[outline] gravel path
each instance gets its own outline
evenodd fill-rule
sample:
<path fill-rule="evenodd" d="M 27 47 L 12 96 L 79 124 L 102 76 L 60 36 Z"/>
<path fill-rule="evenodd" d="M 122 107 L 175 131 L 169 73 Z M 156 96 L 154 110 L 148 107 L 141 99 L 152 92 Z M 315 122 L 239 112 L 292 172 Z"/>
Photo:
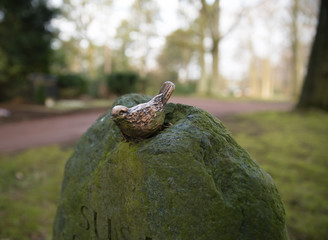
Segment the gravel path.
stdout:
<path fill-rule="evenodd" d="M 98 117 L 104 113 L 104 110 L 94 111 L 53 117 L 5 124 L 0 125 L 0 153 L 7 153 L 22 150 L 33 147 L 60 143 L 62 144 L 75 142 L 92 124 Z M 268 110 L 275 110 L 286 111 L 292 109 L 292 104 L 288 103 L 254 102 L 221 101 L 217 100 L 202 99 L 179 97 L 173 97 L 170 102 L 181 103 L 191 105 L 201 108 L 211 113 L 219 118 L 229 115 L 237 114 L 241 113 Z"/>

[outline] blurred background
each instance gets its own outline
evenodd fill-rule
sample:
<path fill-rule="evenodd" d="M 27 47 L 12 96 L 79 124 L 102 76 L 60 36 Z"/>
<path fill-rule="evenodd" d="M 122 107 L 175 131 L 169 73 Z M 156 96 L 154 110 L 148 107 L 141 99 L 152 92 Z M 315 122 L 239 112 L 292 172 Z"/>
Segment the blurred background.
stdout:
<path fill-rule="evenodd" d="M 230 2 L 221 0 L 172 0 L 163 2 L 154 0 L 94 0 L 9 1 L 4 0 L 1 4 L 0 20 L 1 28 L 0 101 L 12 100 L 44 103 L 46 99 L 74 99 L 86 96 L 93 98 L 105 98 L 112 95 L 134 91 L 150 94 L 156 93 L 162 82 L 168 80 L 177 83 L 177 93 L 218 97 L 227 96 L 272 99 L 296 100 L 299 95 L 305 73 L 312 42 L 316 28 L 319 3 L 314 0 L 287 0 L 271 1 L 259 0 Z"/>
<path fill-rule="evenodd" d="M 51 239 L 51 229 L 59 194 L 64 165 L 72 150 L 75 142 L 92 123 L 107 110 L 118 96 L 132 92 L 155 95 L 164 81 L 173 81 L 176 87 L 172 101 L 201 107 L 219 118 L 229 128 L 236 139 L 260 164 L 274 179 L 285 204 L 288 230 L 291 239 L 327 239 L 328 235 L 328 149 L 328 76 L 328 6 L 326 0 L 250 0 L 246 1 L 206 0 L 47 0 L 1 0 L 0 5 L 0 223 L 0 239 Z"/>

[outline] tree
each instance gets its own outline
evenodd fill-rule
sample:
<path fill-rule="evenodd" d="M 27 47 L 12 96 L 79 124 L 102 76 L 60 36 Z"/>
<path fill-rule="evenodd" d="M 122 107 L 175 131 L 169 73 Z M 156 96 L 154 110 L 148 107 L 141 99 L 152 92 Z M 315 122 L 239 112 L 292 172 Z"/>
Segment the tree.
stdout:
<path fill-rule="evenodd" d="M 121 22 L 116 31 L 116 35 L 115 37 L 121 45 L 118 48 L 113 51 L 113 61 L 112 63 L 113 71 L 117 71 L 122 72 L 131 70 L 131 66 L 129 58 L 128 58 L 126 53 L 128 48 L 130 48 L 132 44 L 132 40 L 130 36 L 130 33 L 134 31 L 131 25 L 128 20 L 127 21 L 126 19 Z"/>
<path fill-rule="evenodd" d="M 51 42 L 53 37 L 53 33 L 49 27 L 50 20 L 55 16 L 56 10 L 48 8 L 45 0 L 2 0 L 0 3 L 0 12 L 1 16 L 0 23 L 0 100 L 7 100 L 23 92 L 27 85 L 27 75 L 32 72 L 40 72 L 45 73 L 49 72 L 50 58 L 52 53 L 51 46 Z"/>
<path fill-rule="evenodd" d="M 147 66 L 148 57 L 149 57 L 152 51 L 151 40 L 154 40 L 158 35 L 158 31 L 156 26 L 156 22 L 159 18 L 159 9 L 156 1 L 152 0 L 135 0 L 132 6 L 131 13 L 132 18 L 128 19 L 128 23 L 131 27 L 133 31 L 131 32 L 129 49 L 138 57 L 134 59 L 139 69 L 141 77 L 144 77 L 148 74 L 149 70 Z"/>
<path fill-rule="evenodd" d="M 299 97 L 302 85 L 302 77 L 305 67 L 306 69 L 305 63 L 306 63 L 305 59 L 307 59 L 309 54 L 308 48 L 307 46 L 312 44 L 303 40 L 306 31 L 308 33 L 310 29 L 315 29 L 313 21 L 314 19 L 317 20 L 316 11 L 318 2 L 315 0 L 293 0 L 291 8 L 291 21 L 289 25 L 290 30 L 291 44 L 291 54 L 292 52 L 291 61 L 291 93 L 294 99 L 296 99 Z"/>
<path fill-rule="evenodd" d="M 160 65 L 162 70 L 166 70 L 164 74 L 172 76 L 174 72 L 177 77 L 180 71 L 184 72 L 184 77 L 179 79 L 182 82 L 187 82 L 189 79 L 189 68 L 191 64 L 196 62 L 198 64 L 200 49 L 200 45 L 199 38 L 195 34 L 192 28 L 187 30 L 183 30 L 179 29 L 170 34 L 166 39 L 166 43 L 161 53 L 158 58 L 158 61 Z M 170 80 L 169 78 L 166 79 Z"/>
<path fill-rule="evenodd" d="M 219 71 L 219 44 L 221 39 L 219 26 L 220 16 L 220 0 L 215 0 L 211 3 L 205 0 L 179 0 L 182 2 L 186 2 L 190 4 L 198 9 L 198 17 L 195 21 L 190 23 L 190 26 L 195 26 L 199 25 L 198 30 L 199 31 L 194 34 L 200 37 L 200 42 L 202 43 L 199 47 L 200 53 L 200 57 L 201 77 L 198 83 L 197 92 L 201 94 L 215 94 L 219 93 L 220 80 L 219 79 L 220 74 Z M 211 48 L 209 51 L 212 57 L 212 61 L 211 70 L 212 74 L 209 77 L 206 71 L 206 64 L 205 60 L 206 50 L 204 44 L 206 38 L 211 40 Z"/>
<path fill-rule="evenodd" d="M 74 72 L 80 72 L 81 64 L 81 63 L 83 59 L 82 57 L 77 58 L 80 54 L 79 44 L 76 39 L 70 39 L 67 41 L 62 41 L 56 40 L 59 42 L 57 42 L 59 46 L 56 46 L 54 50 L 53 57 L 54 59 L 52 64 L 51 65 L 51 72 L 54 74 L 64 74 Z"/>
<path fill-rule="evenodd" d="M 328 111 L 328 44 L 328 0 L 321 0 L 320 7 L 320 11 L 319 15 L 316 35 L 313 43 L 309 61 L 307 71 L 298 105 L 297 108 L 316 108 L 323 109 Z"/>
<path fill-rule="evenodd" d="M 223 85 L 221 82 L 220 76 L 219 63 L 219 45 L 221 40 L 220 29 L 219 30 L 220 23 L 219 25 L 220 19 L 220 5 L 219 7 L 220 2 L 219 0 L 215 0 L 214 2 L 207 11 L 210 14 L 209 23 L 210 34 L 212 41 L 211 53 L 212 57 L 212 77 L 209 84 L 210 86 L 210 93 L 214 95 L 222 93 L 221 92 L 221 88 Z M 206 5 L 206 1 L 202 0 L 202 5 Z"/>
<path fill-rule="evenodd" d="M 201 77 L 198 83 L 197 90 L 198 93 L 203 94 L 207 94 L 208 92 L 209 86 L 208 79 L 209 81 L 206 71 L 205 52 L 206 54 L 204 43 L 206 31 L 206 17 L 205 19 L 206 14 L 206 10 L 205 5 L 202 5 L 202 7 L 200 11 L 200 21 L 199 19 L 200 25 L 200 31 L 199 29 L 200 35 L 200 42 L 201 40 L 200 49 L 200 61 L 201 73 Z"/>
<path fill-rule="evenodd" d="M 220 4 L 220 0 L 206 1 L 208 0 L 179 0 L 183 2 L 185 1 L 189 3 L 198 8 L 198 20 L 201 27 L 198 35 L 201 36 L 202 42 L 209 39 L 211 43 L 210 49 L 206 50 L 203 44 L 200 49 L 202 54 L 200 58 L 200 64 L 202 71 L 202 75 L 199 81 L 197 88 L 198 93 L 203 94 L 209 94 L 216 95 L 221 94 L 224 87 L 223 78 L 221 78 L 219 66 L 220 59 L 219 54 L 219 48 L 221 40 L 235 29 L 245 11 L 242 7 L 242 11 L 236 17 L 234 22 L 225 33 L 221 33 L 220 28 L 220 17 L 221 13 Z M 211 68 L 211 75 L 206 73 L 205 58 L 206 51 L 208 51 L 212 57 Z"/>
<path fill-rule="evenodd" d="M 84 67 L 88 73 L 90 78 L 93 79 L 96 77 L 96 67 L 95 58 L 97 47 L 95 43 L 95 37 L 92 33 L 92 31 L 95 27 L 100 28 L 107 27 L 111 9 L 112 4 L 112 0 L 97 0 L 91 1 L 85 0 L 77 1 L 67 0 L 63 0 L 62 7 L 62 17 L 57 19 L 58 21 L 62 21 L 68 26 L 72 26 L 73 30 L 69 33 L 69 40 L 63 41 L 64 42 L 72 44 L 72 43 L 82 45 L 83 47 L 78 49 L 80 50 L 73 56 L 69 56 L 79 60 L 82 58 L 82 62 L 86 63 Z M 102 34 L 106 34 L 105 30 Z"/>
<path fill-rule="evenodd" d="M 222 85 L 219 78 L 220 77 L 219 64 L 219 46 L 221 38 L 220 33 L 219 25 L 220 17 L 220 0 L 215 0 L 212 4 L 208 4 L 206 0 L 201 0 L 201 6 L 199 14 L 201 27 L 202 25 L 201 35 L 204 41 L 207 32 L 209 32 L 209 36 L 212 42 L 210 51 L 212 56 L 212 75 L 208 80 L 205 70 L 205 62 L 204 58 L 205 52 L 204 45 L 202 48 L 202 57 L 201 61 L 202 69 L 202 76 L 198 85 L 198 92 L 202 94 L 208 94 L 206 93 L 215 94 L 220 93 L 220 88 Z"/>
<path fill-rule="evenodd" d="M 292 35 L 291 33 L 292 41 L 292 94 L 294 98 L 298 95 L 300 86 L 300 77 L 301 79 L 300 72 L 301 74 L 300 65 L 300 48 L 299 31 L 298 22 L 299 4 L 299 0 L 294 0 L 292 10 L 292 20 L 291 29 Z"/>

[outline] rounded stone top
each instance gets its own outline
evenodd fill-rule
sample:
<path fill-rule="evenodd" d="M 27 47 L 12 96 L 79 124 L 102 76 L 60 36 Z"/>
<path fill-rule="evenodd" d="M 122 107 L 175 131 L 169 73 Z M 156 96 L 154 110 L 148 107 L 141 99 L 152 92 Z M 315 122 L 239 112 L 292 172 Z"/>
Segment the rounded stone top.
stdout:
<path fill-rule="evenodd" d="M 202 110 L 191 106 L 170 103 L 166 105 L 164 129 L 152 137 L 137 143 L 123 142 L 118 128 L 110 118 L 110 111 L 98 119 L 82 137 L 66 165 L 61 196 L 54 227 L 54 239 L 132 239 L 165 240 L 169 239 L 180 240 L 198 239 L 202 240 L 233 239 L 287 239 L 284 208 L 279 195 L 272 179 L 244 149 L 237 144 L 227 129 L 217 118 Z M 121 97 L 113 104 L 130 107 L 140 103 L 148 101 L 150 97 L 132 94 Z"/>

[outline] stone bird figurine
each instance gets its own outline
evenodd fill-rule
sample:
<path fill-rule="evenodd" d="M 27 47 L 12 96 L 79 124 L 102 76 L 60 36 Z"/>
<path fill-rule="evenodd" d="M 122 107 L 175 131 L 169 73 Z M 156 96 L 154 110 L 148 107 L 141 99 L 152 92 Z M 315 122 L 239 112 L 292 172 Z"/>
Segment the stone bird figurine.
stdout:
<path fill-rule="evenodd" d="M 114 106 L 111 112 L 111 117 L 116 124 L 119 128 L 124 138 L 129 141 L 139 141 L 148 137 L 160 130 L 163 125 L 165 117 L 164 108 L 167 102 L 175 89 L 175 86 L 172 82 L 168 81 L 162 85 L 159 94 L 154 97 L 148 102 L 140 104 L 130 108 L 120 105 Z"/>

